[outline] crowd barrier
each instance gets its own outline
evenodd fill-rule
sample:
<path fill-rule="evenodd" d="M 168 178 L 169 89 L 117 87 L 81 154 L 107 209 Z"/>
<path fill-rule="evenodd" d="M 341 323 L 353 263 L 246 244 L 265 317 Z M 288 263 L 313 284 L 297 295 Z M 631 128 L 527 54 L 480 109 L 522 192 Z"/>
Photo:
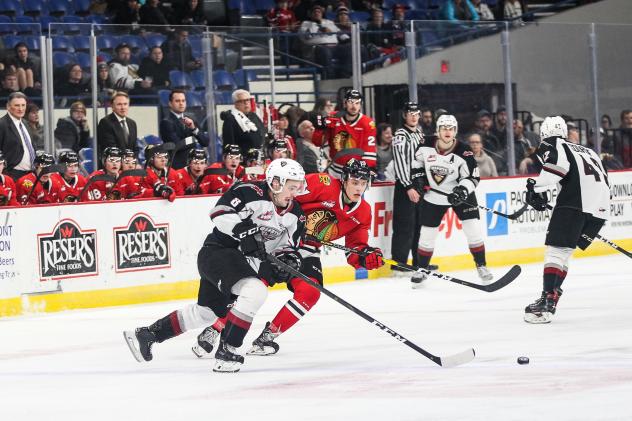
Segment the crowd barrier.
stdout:
<path fill-rule="evenodd" d="M 197 253 L 205 237 L 212 229 L 209 212 L 219 198 L 215 196 L 181 197 L 172 203 L 156 199 L 100 203 L 84 203 L 4 209 L 0 211 L 0 316 L 139 303 L 195 297 L 198 289 Z M 480 222 L 485 238 L 489 266 L 495 266 L 542 261 L 544 252 L 543 242 L 551 211 L 537 212 L 530 210 L 517 220 L 512 221 L 482 212 Z M 632 248 L 632 171 L 623 171 L 610 174 L 612 197 L 610 219 L 600 234 L 627 248 Z M 433 261 L 444 271 L 474 268 L 458 218 L 450 209 L 443 219 Z M 525 177 L 483 180 L 477 190 L 479 203 L 501 212 L 510 213 L 520 208 L 524 201 Z M 370 244 L 381 247 L 389 257 L 392 228 L 392 184 L 371 187 L 365 196 L 373 211 Z M 388 276 L 390 270 L 386 267 L 377 271 L 355 270 L 346 264 L 344 254 L 337 250 L 327 250 L 323 256 L 325 283 Z M 616 252 L 604 244 L 596 242 L 586 252 L 578 252 L 575 256 L 592 256 Z M 549 191 L 556 198 L 557 189 Z"/>

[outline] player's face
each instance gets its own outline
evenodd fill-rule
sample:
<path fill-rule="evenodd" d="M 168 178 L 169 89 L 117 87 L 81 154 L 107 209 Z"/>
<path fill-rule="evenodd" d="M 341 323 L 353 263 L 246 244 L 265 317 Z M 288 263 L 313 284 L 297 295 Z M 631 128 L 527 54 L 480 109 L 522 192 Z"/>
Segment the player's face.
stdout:
<path fill-rule="evenodd" d="M 368 180 L 351 177 L 345 181 L 344 186 L 346 196 L 352 201 L 355 202 L 359 201 L 366 190 L 368 186 Z"/>
<path fill-rule="evenodd" d="M 119 157 L 110 157 L 106 159 L 104 166 L 105 171 L 110 175 L 118 175 L 119 172 L 121 168 L 121 158 Z"/>
<path fill-rule="evenodd" d="M 456 135 L 456 131 L 455 127 L 447 126 L 441 126 L 438 131 L 439 137 L 443 142 L 448 143 L 452 142 L 455 139 Z"/>
<path fill-rule="evenodd" d="M 405 124 L 410 127 L 415 127 L 418 125 L 420 117 L 420 113 L 418 112 L 410 112 L 405 114 Z"/>
<path fill-rule="evenodd" d="M 7 161 L 4 160 L 0 161 L 0 174 L 3 173 L 4 170 L 6 166 L 6 162 Z"/>
<path fill-rule="evenodd" d="M 288 158 L 288 156 L 287 149 L 274 149 L 272 152 L 272 160 L 273 160 L 281 158 Z"/>
<path fill-rule="evenodd" d="M 303 191 L 304 182 L 295 180 L 287 180 L 280 193 L 274 195 L 273 199 L 274 203 L 277 207 L 286 208 L 292 201 L 298 195 Z"/>
<path fill-rule="evenodd" d="M 165 169 L 167 165 L 168 155 L 169 154 L 163 153 L 156 153 L 154 156 L 153 161 L 153 165 L 156 169 L 161 170 Z"/>
<path fill-rule="evenodd" d="M 361 101 L 359 100 L 355 100 L 351 99 L 346 101 L 345 105 L 345 109 L 346 113 L 350 116 L 355 116 L 359 114 L 361 107 Z"/>
<path fill-rule="evenodd" d="M 129 157 L 125 157 L 122 162 L 121 169 L 123 171 L 131 170 L 136 168 L 136 164 L 137 162 L 135 158 Z"/>
<path fill-rule="evenodd" d="M 240 164 L 241 160 L 241 155 L 237 155 L 227 154 L 224 159 L 224 167 L 230 171 L 235 171 Z"/>
<path fill-rule="evenodd" d="M 78 172 L 79 170 L 79 164 L 77 163 L 69 163 L 67 164 L 66 165 L 65 176 L 68 178 L 74 177 Z"/>
<path fill-rule="evenodd" d="M 193 175 L 198 176 L 205 170 L 206 166 L 206 161 L 204 160 L 194 159 L 190 161 L 189 167 L 190 171 Z"/>

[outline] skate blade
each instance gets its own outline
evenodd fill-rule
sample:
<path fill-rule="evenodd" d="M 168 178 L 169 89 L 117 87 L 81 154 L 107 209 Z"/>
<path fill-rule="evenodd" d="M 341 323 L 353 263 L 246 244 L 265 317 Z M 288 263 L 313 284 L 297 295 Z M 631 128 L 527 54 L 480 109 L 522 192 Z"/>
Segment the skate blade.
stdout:
<path fill-rule="evenodd" d="M 272 347 L 263 346 L 265 347 L 258 346 L 254 346 L 249 350 L 247 351 L 247 355 L 261 356 L 265 356 L 272 355 L 277 353 L 277 350 Z"/>
<path fill-rule="evenodd" d="M 144 360 L 140 352 L 137 339 L 134 331 L 124 331 L 123 334 L 124 337 L 129 349 L 134 357 L 138 362 L 143 362 Z"/>
<path fill-rule="evenodd" d="M 204 359 L 213 358 L 213 355 L 205 350 L 205 349 L 198 345 L 194 345 L 191 349 L 194 354 L 197 358 Z"/>
<path fill-rule="evenodd" d="M 524 321 L 531 324 L 546 324 L 551 322 L 552 320 L 552 313 L 548 312 L 544 312 L 540 314 L 526 313 L 525 312 Z"/>
<path fill-rule="evenodd" d="M 216 360 L 213 370 L 214 372 L 231 373 L 240 371 L 242 363 L 231 361 L 226 361 Z"/>

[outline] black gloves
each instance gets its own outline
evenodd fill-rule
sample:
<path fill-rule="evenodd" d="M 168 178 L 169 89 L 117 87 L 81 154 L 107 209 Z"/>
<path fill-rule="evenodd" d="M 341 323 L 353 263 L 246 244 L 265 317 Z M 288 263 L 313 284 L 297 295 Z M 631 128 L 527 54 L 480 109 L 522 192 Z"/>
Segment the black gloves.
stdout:
<path fill-rule="evenodd" d="M 276 254 L 276 257 L 284 263 L 289 266 L 296 270 L 300 270 L 302 263 L 302 258 L 297 251 L 292 250 L 290 251 L 284 251 Z M 286 282 L 294 276 L 289 272 L 284 270 L 284 268 L 277 266 L 273 264 L 273 269 L 272 273 L 273 279 L 277 282 Z"/>
<path fill-rule="evenodd" d="M 411 180 L 413 188 L 421 195 L 425 195 L 425 187 L 429 185 L 428 181 L 424 173 L 422 172 L 413 172 L 411 175 Z"/>
<path fill-rule="evenodd" d="M 161 197 L 165 199 L 168 199 L 172 203 L 174 199 L 175 201 L 176 194 L 174 190 L 174 189 L 167 185 L 163 184 L 156 184 L 154 187 L 154 196 L 157 197 Z"/>
<path fill-rule="evenodd" d="M 447 197 L 448 202 L 453 206 L 457 206 L 463 203 L 467 198 L 469 194 L 468 190 L 464 186 L 458 185 L 453 188 L 452 192 Z"/>
<path fill-rule="evenodd" d="M 527 181 L 527 186 L 526 203 L 530 205 L 534 209 L 538 211 L 543 211 L 547 209 L 548 201 L 548 196 L 546 192 L 536 193 L 534 190 L 535 180 L 529 178 Z"/>
<path fill-rule="evenodd" d="M 240 247 L 244 255 L 248 257 L 255 257 L 261 260 L 266 260 L 266 253 L 265 244 L 261 235 L 260 228 L 249 219 L 247 219 L 236 225 L 233 230 L 233 234 L 240 242 Z"/>

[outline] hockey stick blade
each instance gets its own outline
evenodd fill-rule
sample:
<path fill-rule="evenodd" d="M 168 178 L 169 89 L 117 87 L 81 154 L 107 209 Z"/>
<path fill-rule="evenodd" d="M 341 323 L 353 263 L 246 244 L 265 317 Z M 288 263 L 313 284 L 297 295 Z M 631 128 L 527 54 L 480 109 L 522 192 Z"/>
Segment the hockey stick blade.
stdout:
<path fill-rule="evenodd" d="M 462 202 L 462 203 L 469 206 L 478 208 L 487 212 L 489 212 L 511 220 L 515 220 L 523 214 L 528 208 L 528 204 L 524 204 L 523 207 L 511 214 L 506 214 L 487 207 L 482 205 L 475 204 L 465 201 Z M 445 196 L 449 196 L 449 193 L 439 190 L 433 188 L 429 188 L 429 190 L 438 194 Z"/>
<path fill-rule="evenodd" d="M 421 354 L 435 363 L 443 367 L 451 367 L 471 361 L 474 357 L 475 353 L 473 349 L 469 349 L 461 353 L 446 357 L 440 357 L 432 354 L 369 315 L 322 286 L 305 275 L 298 270 L 282 261 L 274 255 L 267 254 L 266 256 L 270 263 L 299 278 L 320 291 L 349 310 L 375 326 L 395 339 Z"/>

